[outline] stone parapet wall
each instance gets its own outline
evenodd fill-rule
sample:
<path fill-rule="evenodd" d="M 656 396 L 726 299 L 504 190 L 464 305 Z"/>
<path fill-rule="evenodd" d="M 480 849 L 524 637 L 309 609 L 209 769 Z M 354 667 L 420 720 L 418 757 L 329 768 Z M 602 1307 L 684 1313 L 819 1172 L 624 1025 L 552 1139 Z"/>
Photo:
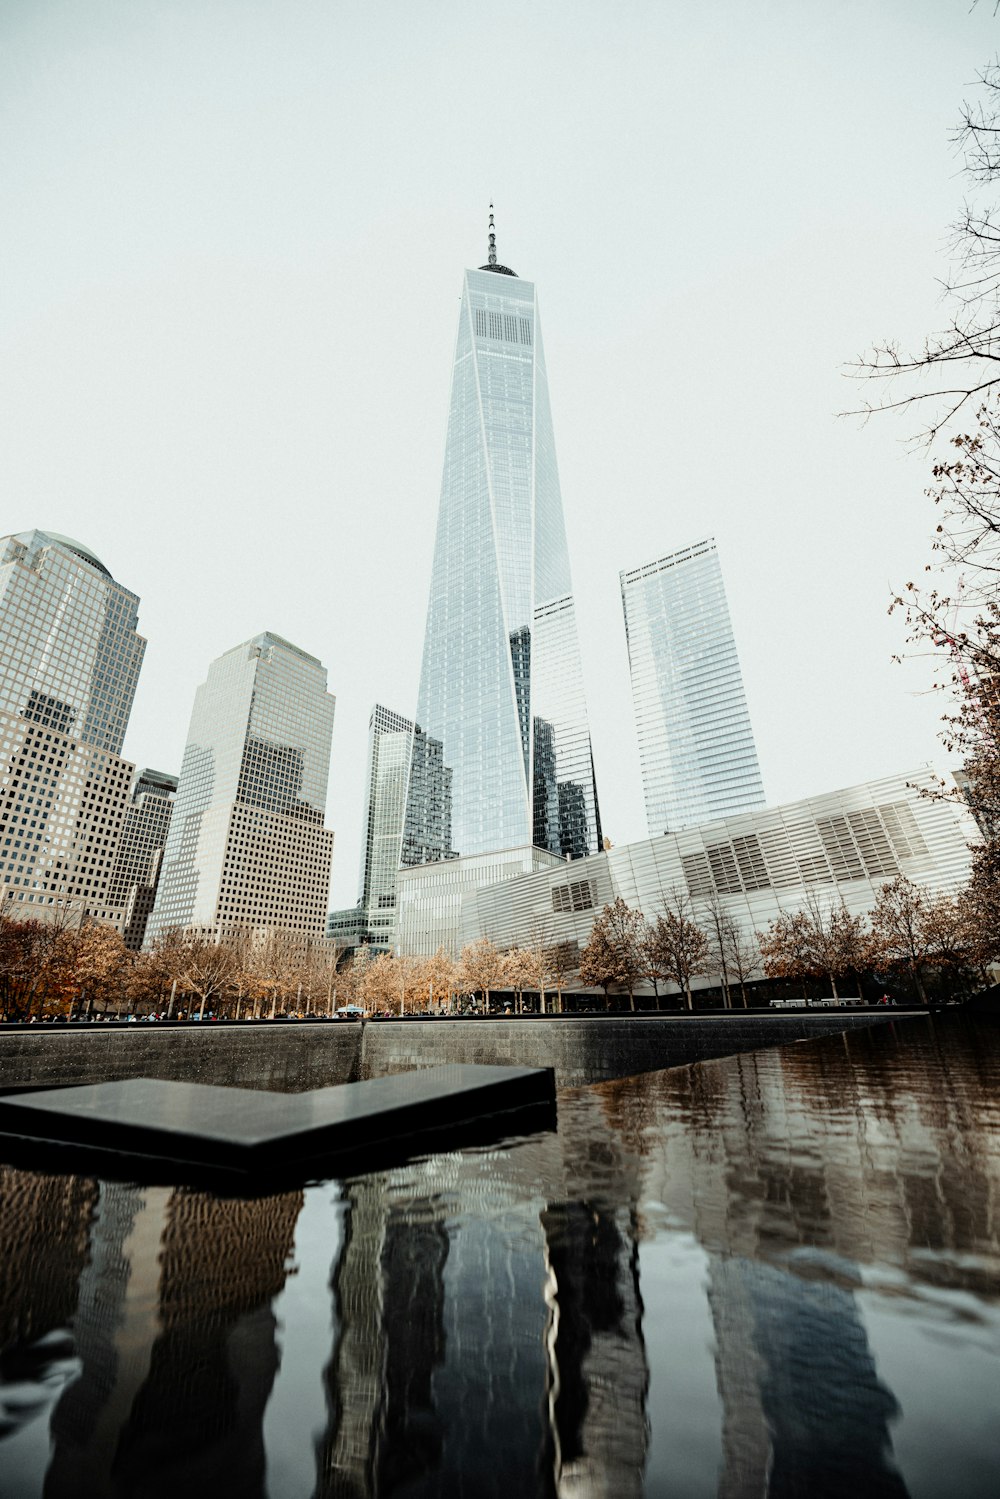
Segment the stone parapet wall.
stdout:
<path fill-rule="evenodd" d="M 906 1015 L 865 1012 L 725 1015 L 678 1017 L 577 1017 L 543 1020 L 406 1020 L 324 1024 L 42 1027 L 11 1027 L 0 1031 L 0 1089 L 61 1086 L 143 1077 L 296 1092 L 451 1062 L 554 1067 L 558 1084 L 569 1087 L 905 1019 Z"/>
<path fill-rule="evenodd" d="M 361 1024 L 203 1025 L 44 1026 L 14 1027 L 0 1031 L 0 1089 L 78 1085 L 140 1077 L 262 1089 L 277 1092 L 296 1092 L 354 1081 L 360 1077 Z"/>

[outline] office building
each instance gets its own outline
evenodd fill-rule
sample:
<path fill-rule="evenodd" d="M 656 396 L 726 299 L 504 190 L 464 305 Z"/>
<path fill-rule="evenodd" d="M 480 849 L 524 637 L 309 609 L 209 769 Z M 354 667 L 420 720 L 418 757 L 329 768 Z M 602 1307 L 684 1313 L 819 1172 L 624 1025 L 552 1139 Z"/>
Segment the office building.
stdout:
<path fill-rule="evenodd" d="M 375 953 L 391 950 L 395 920 L 395 890 L 397 873 L 401 864 L 409 775 L 426 776 L 434 763 L 424 735 L 418 747 L 417 763 L 414 767 L 414 726 L 412 721 L 380 704 L 375 705 L 370 716 L 358 902 L 356 906 L 329 913 L 326 935 L 349 952 L 366 945 Z M 435 849 L 447 846 L 444 829 L 435 840 Z M 432 804 L 426 795 L 421 802 L 426 809 Z M 411 862 L 424 863 L 423 857 L 415 857 Z"/>
<path fill-rule="evenodd" d="M 334 834 L 323 827 L 335 700 L 327 690 L 327 672 L 317 659 L 267 631 L 227 652 L 211 664 L 206 681 L 197 689 L 154 909 L 147 927 L 147 944 L 169 929 L 217 932 L 235 929 L 278 928 L 317 939 L 324 935 Z"/>
<path fill-rule="evenodd" d="M 34 530 L 0 538 L 0 901 L 21 916 L 50 916 L 120 922 L 123 914 L 109 887 L 134 768 L 120 757 L 146 643 L 138 633 L 138 597 L 115 581 L 104 563 L 83 544 L 56 533 Z"/>
<path fill-rule="evenodd" d="M 405 865 L 533 845 L 573 858 L 598 852 L 601 833 L 535 286 L 498 262 L 491 213 L 488 264 L 465 273 L 458 329 L 402 857 Z"/>
<path fill-rule="evenodd" d="M 763 806 L 764 793 L 716 545 L 712 538 L 620 575 L 648 830 L 651 836 Z"/>
<path fill-rule="evenodd" d="M 636 843 L 620 845 L 575 867 L 560 861 L 518 868 L 513 857 L 496 858 L 490 879 L 477 858 L 399 872 L 397 946 L 402 954 L 427 954 L 443 944 L 452 953 L 484 936 L 501 948 L 546 946 L 579 952 L 587 943 L 597 914 L 617 897 L 652 920 L 677 895 L 688 898 L 695 921 L 704 917 L 705 901 L 718 901 L 749 941 L 783 910 L 801 909 L 811 897 L 823 904 L 843 899 L 849 911 L 860 914 L 872 909 L 882 884 L 901 874 L 933 893 L 955 894 L 968 880 L 977 827 L 965 805 L 921 793 L 936 790 L 940 779 L 932 769 L 924 768 L 797 802 L 733 816 Z M 713 985 L 711 976 L 695 981 L 695 988 Z"/>
<path fill-rule="evenodd" d="M 359 905 L 367 914 L 368 924 L 378 935 L 384 935 L 384 946 L 390 947 L 394 922 L 396 877 L 400 866 L 408 780 L 413 740 L 413 722 L 381 705 L 375 705 L 370 720 L 360 878 Z"/>
<path fill-rule="evenodd" d="M 122 929 L 126 946 L 134 950 L 141 950 L 149 916 L 153 909 L 165 844 L 178 783 L 178 777 L 146 768 L 137 774 L 133 781 L 123 821 L 117 856 L 110 880 L 110 901 L 124 912 Z"/>

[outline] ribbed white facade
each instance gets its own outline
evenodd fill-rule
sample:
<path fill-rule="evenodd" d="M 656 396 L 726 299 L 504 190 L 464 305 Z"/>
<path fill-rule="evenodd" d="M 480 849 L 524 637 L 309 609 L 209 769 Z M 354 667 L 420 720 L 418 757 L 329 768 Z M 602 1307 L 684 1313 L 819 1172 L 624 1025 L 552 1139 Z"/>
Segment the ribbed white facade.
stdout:
<path fill-rule="evenodd" d="M 954 892 L 967 881 L 977 828 L 965 805 L 921 795 L 937 786 L 936 772 L 924 768 L 801 801 L 736 816 L 620 847 L 571 866 L 563 862 L 532 872 L 502 871 L 488 884 L 465 858 L 445 867 L 400 872 L 398 887 L 398 949 L 403 953 L 427 953 L 442 944 L 455 954 L 468 943 L 486 935 L 500 947 L 573 944 L 582 949 L 601 908 L 619 896 L 651 920 L 675 892 L 689 898 L 697 921 L 700 903 L 715 896 L 750 936 L 782 911 L 798 909 L 813 895 L 824 901 L 844 901 L 850 911 L 870 910 L 883 883 L 900 874 L 935 892 Z"/>

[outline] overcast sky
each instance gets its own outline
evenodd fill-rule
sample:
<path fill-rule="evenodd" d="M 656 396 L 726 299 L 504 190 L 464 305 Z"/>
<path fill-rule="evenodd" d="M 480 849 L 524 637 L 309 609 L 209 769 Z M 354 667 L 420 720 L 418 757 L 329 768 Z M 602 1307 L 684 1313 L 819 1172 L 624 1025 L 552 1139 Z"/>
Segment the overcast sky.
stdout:
<path fill-rule="evenodd" d="M 399 0 L 0 0 L 0 333 L 0 534 L 39 526 L 79 537 L 141 598 L 140 626 L 150 640 L 124 753 L 142 765 L 179 770 L 194 690 L 214 656 L 267 628 L 322 658 L 337 700 L 328 819 L 336 831 L 333 904 L 356 898 L 367 720 L 375 700 L 411 716 L 415 708 L 462 270 L 485 261 L 488 201 L 495 200 L 500 259 L 538 286 L 603 821 L 614 843 L 646 836 L 617 573 L 714 533 L 719 545 L 768 799 L 781 802 L 942 759 L 928 664 L 892 665 L 903 627 L 886 613 L 890 589 L 918 573 L 928 552 L 930 458 L 905 444 L 913 421 L 837 419 L 858 397 L 841 367 L 879 336 L 918 338 L 939 323 L 948 231 L 964 193 L 951 136 L 960 103 L 1000 39 L 993 6 L 946 0 L 509 0 L 501 6 Z"/>

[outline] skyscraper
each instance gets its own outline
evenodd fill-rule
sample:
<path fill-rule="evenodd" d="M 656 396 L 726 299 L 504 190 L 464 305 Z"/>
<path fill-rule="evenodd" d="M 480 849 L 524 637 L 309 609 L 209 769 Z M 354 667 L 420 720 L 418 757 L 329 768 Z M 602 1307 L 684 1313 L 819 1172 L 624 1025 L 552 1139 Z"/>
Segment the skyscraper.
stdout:
<path fill-rule="evenodd" d="M 197 690 L 154 910 L 147 929 L 147 941 L 172 928 L 218 931 L 235 928 L 275 927 L 319 938 L 324 935 L 334 834 L 323 827 L 335 700 L 327 690 L 327 672 L 320 662 L 275 634 L 263 633 L 225 653 L 210 666 L 207 679 Z"/>
<path fill-rule="evenodd" d="M 360 881 L 359 905 L 374 914 L 383 911 L 390 933 L 393 919 L 396 877 L 401 861 L 401 850 L 413 732 L 413 722 L 377 703 L 370 718 Z"/>
<path fill-rule="evenodd" d="M 105 565 L 87 546 L 57 533 L 32 530 L 0 539 L 0 901 L 15 903 L 19 915 L 39 916 L 54 911 L 120 922 L 122 914 L 111 899 L 108 887 L 134 767 L 119 757 L 147 641 L 138 634 L 138 597 L 115 581 Z"/>
<path fill-rule="evenodd" d="M 715 540 L 710 538 L 631 571 L 621 571 L 620 579 L 649 836 L 653 836 L 763 806 L 764 793 Z"/>
<path fill-rule="evenodd" d="M 491 211 L 488 264 L 465 273 L 453 374 L 449 419 L 420 686 L 403 858 L 404 865 L 534 844 L 557 854 L 577 858 L 600 849 L 601 833 L 535 286 L 498 262 Z M 419 773 L 433 754 L 440 754 L 440 770 L 428 776 Z M 442 818 L 442 788 L 449 803 Z"/>
<path fill-rule="evenodd" d="M 135 950 L 141 949 L 149 916 L 152 912 L 173 805 L 178 783 L 178 777 L 146 768 L 137 774 L 133 782 L 122 826 L 117 857 L 109 882 L 109 901 L 122 908 L 124 915 L 122 928 L 126 946 Z"/>
<path fill-rule="evenodd" d="M 393 940 L 396 882 L 401 860 L 408 785 L 414 748 L 414 726 L 412 721 L 378 703 L 370 716 L 358 906 L 330 913 L 326 934 L 350 950 L 366 944 L 374 950 L 389 950 Z M 427 748 L 424 738 L 417 749 L 421 762 L 413 771 L 418 776 L 423 774 Z"/>

